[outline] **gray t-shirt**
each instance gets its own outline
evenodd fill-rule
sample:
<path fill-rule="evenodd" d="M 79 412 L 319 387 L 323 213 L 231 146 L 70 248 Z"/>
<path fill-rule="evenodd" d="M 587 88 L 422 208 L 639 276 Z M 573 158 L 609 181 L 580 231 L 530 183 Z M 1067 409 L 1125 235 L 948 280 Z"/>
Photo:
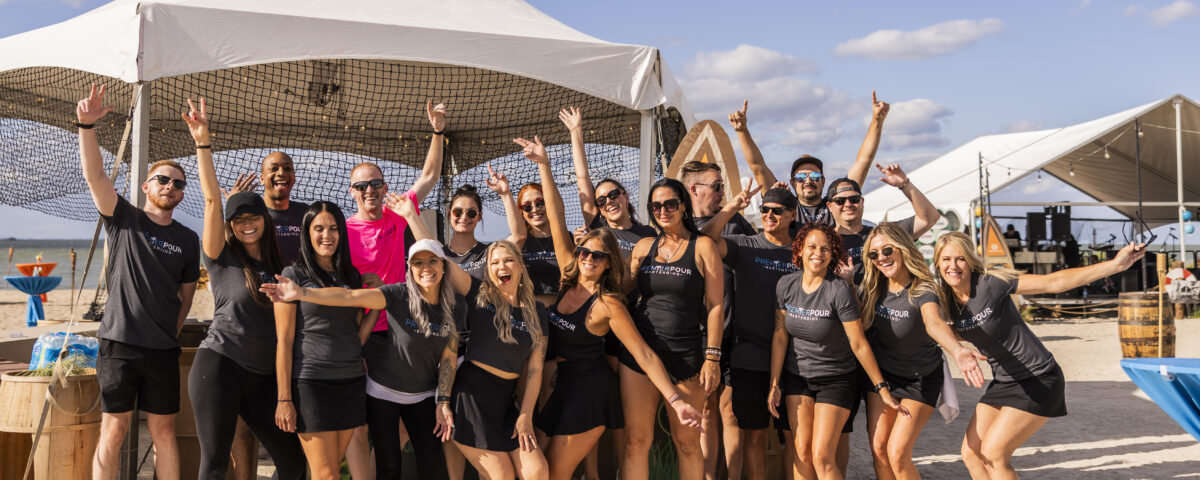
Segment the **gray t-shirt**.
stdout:
<path fill-rule="evenodd" d="M 225 246 L 216 260 L 202 254 L 204 263 L 209 275 L 214 304 L 213 319 L 207 335 L 199 347 L 210 349 L 230 359 L 251 372 L 266 375 L 272 374 L 275 369 L 275 352 L 276 342 L 275 319 L 271 303 L 259 303 L 247 288 L 242 266 L 230 246 Z M 253 261 L 255 273 L 263 283 L 272 283 L 276 280 L 267 270 L 263 261 Z"/>
<path fill-rule="evenodd" d="M 178 348 L 179 315 L 182 304 L 178 294 L 182 284 L 194 282 L 199 278 L 199 240 L 196 233 L 174 220 L 167 226 L 159 225 L 121 196 L 117 195 L 117 202 L 111 216 L 102 216 L 109 250 L 109 261 L 107 271 L 108 298 L 98 334 L 100 338 L 152 349 Z"/>
<path fill-rule="evenodd" d="M 284 267 L 290 265 L 299 257 L 300 236 L 304 215 L 309 207 L 306 203 L 295 201 L 289 201 L 289 207 L 285 210 L 276 210 L 268 208 L 268 212 L 275 226 L 277 242 L 280 252 Z"/>
<path fill-rule="evenodd" d="M 532 351 L 533 343 L 526 319 L 521 310 L 515 307 L 510 310 L 511 333 L 517 343 L 504 343 L 499 338 L 499 334 L 494 322 L 495 310 L 491 305 L 480 307 L 474 303 L 482 283 L 478 280 L 473 280 L 468 295 L 467 327 L 470 332 L 471 338 L 465 357 L 469 361 L 474 361 L 494 367 L 502 371 L 519 374 L 523 369 Z M 548 338 L 549 319 L 546 307 L 542 303 L 537 303 L 536 310 L 543 338 Z"/>
<path fill-rule="evenodd" d="M 907 288 L 896 293 L 887 292 L 885 297 L 875 306 L 875 315 L 869 338 L 880 368 L 894 375 L 912 379 L 922 378 L 941 368 L 942 354 L 937 344 L 926 331 L 920 306 L 938 301 L 936 294 L 928 291 L 912 299 Z"/>
<path fill-rule="evenodd" d="M 358 308 L 324 306 L 306 302 L 298 302 L 294 331 L 292 377 L 308 379 L 340 379 L 355 378 L 364 374 L 361 346 L 358 336 L 358 316 L 362 310 Z M 319 284 L 293 265 L 284 269 L 282 275 L 302 287 L 320 288 Z M 335 272 L 328 272 L 331 277 L 337 278 Z M 338 286 L 346 288 L 345 284 L 339 281 Z"/>
<path fill-rule="evenodd" d="M 987 358 L 996 380 L 1005 381 L 1021 380 L 1047 373 L 1054 369 L 1057 364 L 1053 356 L 1031 330 L 1021 317 L 1010 295 L 1015 294 L 1018 287 L 1018 279 L 1006 281 L 996 276 L 974 273 L 971 279 L 972 290 L 966 305 L 961 305 L 952 299 L 948 309 L 955 329 L 961 337 L 974 345 Z"/>
<path fill-rule="evenodd" d="M 733 321 L 731 330 L 733 343 L 730 359 L 731 365 L 736 368 L 757 371 L 769 371 L 776 300 L 775 296 L 777 283 L 785 275 L 797 271 L 797 267 L 792 263 L 792 253 L 790 245 L 774 245 L 762 233 L 753 236 L 741 235 L 725 236 L 727 252 L 723 262 L 733 270 L 735 279 L 732 287 L 737 293 L 737 301 L 733 308 Z"/>
<path fill-rule="evenodd" d="M 443 252 L 447 259 L 457 264 L 467 273 L 472 277 L 478 279 L 483 280 L 485 276 L 486 266 L 486 253 L 489 243 L 477 242 L 472 248 L 462 255 L 459 255 L 450 249 L 448 245 L 443 245 Z M 409 246 L 413 243 L 407 243 Z"/>
<path fill-rule="evenodd" d="M 731 326 L 734 321 L 735 303 L 734 286 L 736 281 L 734 270 L 728 265 L 723 266 L 724 282 L 723 306 L 725 314 L 723 326 L 723 343 L 728 344 L 732 337 Z M 758 233 L 755 227 L 739 213 L 735 213 L 733 217 L 726 224 L 721 232 L 721 236 L 742 235 L 752 236 Z M 695 217 L 694 221 L 697 228 L 702 229 L 714 216 Z M 707 323 L 706 321 L 702 323 L 702 330 L 706 330 Z"/>
<path fill-rule="evenodd" d="M 863 228 L 858 233 L 850 234 L 840 234 L 844 248 L 848 256 L 852 260 L 854 271 L 854 281 L 855 285 L 860 285 L 865 274 L 864 257 L 865 244 L 867 239 L 874 227 L 874 225 L 864 224 Z M 909 217 L 896 222 L 902 229 L 912 235 L 915 227 L 915 217 Z"/>
<path fill-rule="evenodd" d="M 368 376 L 377 383 L 396 391 L 417 394 L 436 389 L 438 377 L 438 365 L 450 339 L 449 332 L 441 332 L 442 309 L 440 305 L 432 306 L 422 303 L 431 327 L 428 335 L 420 332 L 418 324 L 412 317 L 408 306 L 409 292 L 405 283 L 383 285 L 379 290 L 386 299 L 389 327 L 387 331 L 389 346 L 381 351 L 378 357 L 372 360 L 368 370 Z M 455 295 L 452 324 L 459 328 L 465 323 L 467 305 L 464 297 Z"/>
<path fill-rule="evenodd" d="M 776 288 L 777 310 L 785 311 L 785 324 L 790 340 L 784 364 L 788 371 L 801 377 L 814 378 L 851 373 L 856 367 L 857 363 L 842 323 L 861 319 L 853 289 L 843 280 L 830 273 L 812 293 L 805 293 L 803 289 L 803 271 L 797 271 L 781 278 Z"/>

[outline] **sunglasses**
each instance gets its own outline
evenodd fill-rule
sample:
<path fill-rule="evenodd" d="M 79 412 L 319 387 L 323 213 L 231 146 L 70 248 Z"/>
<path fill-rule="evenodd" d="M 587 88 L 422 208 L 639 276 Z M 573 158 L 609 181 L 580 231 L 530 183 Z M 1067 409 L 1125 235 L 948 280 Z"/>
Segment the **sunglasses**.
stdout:
<path fill-rule="evenodd" d="M 776 216 L 780 216 L 788 209 L 784 207 L 776 207 L 760 206 L 760 214 L 766 214 L 770 213 Z"/>
<path fill-rule="evenodd" d="M 876 260 L 880 258 L 886 258 L 891 256 L 895 251 L 894 247 L 888 246 L 876 251 L 870 251 L 867 256 L 871 261 Z"/>
<path fill-rule="evenodd" d="M 619 189 L 614 189 L 603 195 L 598 195 L 595 201 L 596 206 L 600 208 L 605 207 L 608 202 L 617 200 L 624 192 Z"/>
<path fill-rule="evenodd" d="M 848 202 L 853 205 L 857 205 L 861 203 L 864 198 L 860 195 L 854 195 L 846 197 L 838 197 L 832 198 L 829 200 L 840 206 L 844 205 Z"/>
<path fill-rule="evenodd" d="M 164 186 L 170 183 L 172 184 L 176 190 L 183 190 L 186 185 L 186 180 L 180 179 L 173 179 L 166 175 L 162 175 L 161 174 L 150 177 L 150 180 L 155 180 L 158 184 Z"/>
<path fill-rule="evenodd" d="M 681 203 L 679 199 L 670 199 L 663 202 L 653 202 L 649 205 L 651 213 L 656 214 L 661 210 L 665 209 L 668 212 L 675 212 L 679 210 Z"/>
<path fill-rule="evenodd" d="M 799 172 L 794 174 L 793 178 L 795 182 L 802 183 L 806 181 L 806 180 L 810 180 L 815 183 L 822 181 L 824 177 L 822 173 L 818 172 Z"/>
<path fill-rule="evenodd" d="M 472 219 L 476 218 L 479 213 L 477 209 L 471 208 L 465 210 L 461 208 L 455 208 L 450 211 L 454 217 L 460 217 L 465 214 L 467 218 Z"/>
<path fill-rule="evenodd" d="M 580 258 L 590 257 L 593 261 L 600 262 L 606 262 L 609 258 L 609 254 L 602 251 L 591 250 L 581 246 L 575 248 L 575 255 Z"/>
<path fill-rule="evenodd" d="M 522 204 L 520 208 L 526 212 L 532 212 L 536 209 L 540 209 L 545 207 L 545 201 L 540 199 L 533 202 Z"/>
<path fill-rule="evenodd" d="M 1136 217 L 1137 222 L 1131 222 L 1130 227 L 1130 232 L 1127 236 L 1123 227 L 1122 234 L 1126 244 L 1141 243 L 1149 246 L 1157 239 L 1157 235 L 1152 232 L 1151 229 L 1140 215 Z M 1138 233 L 1138 228 L 1140 222 L 1141 233 Z"/>
<path fill-rule="evenodd" d="M 364 192 L 369 187 L 375 190 L 380 190 L 386 183 L 381 179 L 372 179 L 374 180 L 356 182 L 351 185 L 352 188 L 360 192 Z"/>
<path fill-rule="evenodd" d="M 722 192 L 724 188 L 724 183 L 719 181 L 710 184 L 696 183 L 695 185 L 705 186 L 711 188 L 715 192 Z"/>

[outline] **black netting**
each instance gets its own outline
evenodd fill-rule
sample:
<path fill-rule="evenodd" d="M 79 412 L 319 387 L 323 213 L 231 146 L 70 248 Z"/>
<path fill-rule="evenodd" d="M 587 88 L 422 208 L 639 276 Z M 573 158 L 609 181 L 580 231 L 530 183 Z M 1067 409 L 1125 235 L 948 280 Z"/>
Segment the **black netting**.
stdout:
<path fill-rule="evenodd" d="M 419 176 L 432 135 L 425 111 L 425 100 L 447 103 L 447 141 L 442 176 L 446 177 L 422 205 L 431 208 L 463 182 L 477 185 L 491 211 L 501 212 L 501 205 L 485 186 L 486 162 L 508 175 L 515 189 L 538 178 L 534 165 L 518 155 L 513 137 L 539 135 L 549 147 L 573 224 L 579 221 L 568 133 L 557 118 L 558 109 L 573 105 L 582 108 L 592 179 L 617 178 L 636 199 L 641 113 L 576 91 L 529 78 L 466 67 L 370 60 L 277 62 L 150 81 L 150 160 L 178 159 L 192 179 L 196 175 L 193 144 L 180 117 L 188 98 L 208 98 L 218 178 L 228 186 L 242 173 L 257 173 L 263 156 L 274 150 L 286 151 L 296 162 L 298 180 L 292 198 L 305 201 L 324 199 L 336 201 L 349 213 L 356 210 L 347 188 L 350 168 L 363 160 L 379 163 L 393 191 L 405 189 Z M 29 68 L 0 73 L 0 192 L 0 202 L 77 220 L 95 219 L 95 211 L 79 170 L 74 107 L 92 82 L 109 84 L 106 102 L 118 108 L 96 128 L 107 163 L 116 152 L 134 86 L 109 78 L 63 68 Z M 180 209 L 198 217 L 203 204 L 197 190 L 190 189 Z M 123 174 L 116 185 L 126 185 Z"/>

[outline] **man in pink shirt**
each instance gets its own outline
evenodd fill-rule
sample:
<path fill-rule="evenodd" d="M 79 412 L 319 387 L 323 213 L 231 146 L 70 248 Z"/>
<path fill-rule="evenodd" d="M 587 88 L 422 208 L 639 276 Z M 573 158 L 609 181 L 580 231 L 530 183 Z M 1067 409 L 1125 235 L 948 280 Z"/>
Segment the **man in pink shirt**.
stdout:
<path fill-rule="evenodd" d="M 365 161 L 355 166 L 350 174 L 350 192 L 357 204 L 357 212 L 346 220 L 352 264 L 368 279 L 375 275 L 384 285 L 405 282 L 406 264 L 405 230 L 408 224 L 405 219 L 385 207 L 388 186 L 378 165 Z M 439 180 L 443 157 L 445 120 L 445 105 L 427 102 L 427 113 L 432 129 L 431 142 L 421 175 L 403 195 L 409 197 L 416 206 L 430 193 Z M 356 429 L 346 456 L 353 478 L 372 478 L 372 465 L 365 425 Z M 369 370 L 374 353 L 386 345 L 387 318 L 385 312 L 381 312 L 372 334 L 362 349 Z"/>

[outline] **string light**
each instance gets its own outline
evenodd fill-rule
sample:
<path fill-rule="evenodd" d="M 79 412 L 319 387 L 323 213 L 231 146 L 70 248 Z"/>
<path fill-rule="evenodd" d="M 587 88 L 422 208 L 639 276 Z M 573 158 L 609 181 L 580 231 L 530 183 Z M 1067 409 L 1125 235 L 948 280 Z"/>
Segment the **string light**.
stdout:
<path fill-rule="evenodd" d="M 1073 177 L 1075 176 L 1075 172 L 1073 168 L 1073 164 L 1069 164 L 1069 176 Z"/>
<path fill-rule="evenodd" d="M 1111 157 L 1108 150 L 1107 145 L 1105 145 L 1104 150 L 1104 158 L 1106 159 L 1110 159 Z"/>
<path fill-rule="evenodd" d="M 1041 170 L 1039 170 L 1038 173 L 1037 180 L 1039 183 L 1043 181 L 1041 173 Z"/>

